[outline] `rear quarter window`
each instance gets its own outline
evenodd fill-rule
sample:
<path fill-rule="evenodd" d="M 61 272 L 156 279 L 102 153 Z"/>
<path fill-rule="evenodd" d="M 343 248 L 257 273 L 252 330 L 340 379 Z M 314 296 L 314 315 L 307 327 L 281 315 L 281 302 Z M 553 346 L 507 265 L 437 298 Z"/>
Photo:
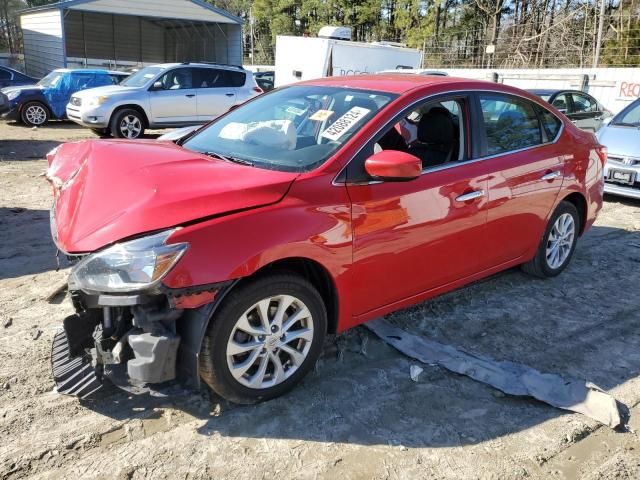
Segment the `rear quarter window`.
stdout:
<path fill-rule="evenodd" d="M 559 133 L 562 123 L 557 117 L 547 110 L 539 106 L 539 113 L 545 133 L 548 141 L 553 141 Z"/>

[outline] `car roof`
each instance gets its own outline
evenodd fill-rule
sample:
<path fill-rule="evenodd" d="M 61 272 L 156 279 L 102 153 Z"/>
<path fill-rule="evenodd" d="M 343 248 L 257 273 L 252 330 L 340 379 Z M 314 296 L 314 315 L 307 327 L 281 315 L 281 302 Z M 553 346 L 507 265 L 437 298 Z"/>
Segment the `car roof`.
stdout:
<path fill-rule="evenodd" d="M 242 66 L 236 65 L 227 64 L 211 62 L 197 62 L 193 62 L 171 63 L 164 63 L 151 65 L 147 65 L 152 67 L 171 68 L 181 66 L 211 67 L 227 69 L 235 71 L 241 71 L 245 73 L 251 73 L 250 71 L 243 68 Z"/>
<path fill-rule="evenodd" d="M 77 72 L 99 74 L 123 74 L 128 75 L 126 72 L 114 71 L 103 69 L 75 69 L 61 68 L 53 70 L 53 71 L 61 73 L 73 73 Z"/>
<path fill-rule="evenodd" d="M 446 76 L 434 76 L 396 73 L 381 73 L 375 74 L 333 77 L 329 77 L 295 83 L 296 85 L 339 86 L 360 89 L 364 89 L 397 94 L 403 94 L 418 88 L 430 86 L 446 86 L 454 88 L 468 88 L 483 87 L 489 90 L 497 90 L 507 92 L 522 92 L 522 90 L 496 83 L 480 80 Z"/>
<path fill-rule="evenodd" d="M 551 95 L 562 92 L 563 93 L 579 93 L 587 95 L 589 95 L 588 93 L 577 90 L 567 89 L 527 89 L 527 91 L 536 95 Z"/>

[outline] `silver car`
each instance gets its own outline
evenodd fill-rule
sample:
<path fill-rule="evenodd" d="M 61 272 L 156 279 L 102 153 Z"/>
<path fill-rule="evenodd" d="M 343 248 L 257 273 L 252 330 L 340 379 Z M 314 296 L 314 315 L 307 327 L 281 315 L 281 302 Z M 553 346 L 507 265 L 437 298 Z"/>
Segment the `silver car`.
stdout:
<path fill-rule="evenodd" d="M 172 63 L 145 67 L 125 79 L 121 84 L 84 90 L 73 95 L 66 107 L 67 118 L 102 135 L 110 134 L 115 137 L 131 139 L 141 137 L 146 128 L 168 128 L 205 123 L 225 113 L 230 109 L 263 92 L 257 84 L 251 72 L 237 66 L 201 63 Z"/>
<path fill-rule="evenodd" d="M 600 142 L 608 148 L 608 159 L 604 169 L 605 183 L 604 191 L 611 194 L 633 198 L 640 199 L 640 98 L 612 118 L 610 122 L 598 131 L 597 135 Z"/>

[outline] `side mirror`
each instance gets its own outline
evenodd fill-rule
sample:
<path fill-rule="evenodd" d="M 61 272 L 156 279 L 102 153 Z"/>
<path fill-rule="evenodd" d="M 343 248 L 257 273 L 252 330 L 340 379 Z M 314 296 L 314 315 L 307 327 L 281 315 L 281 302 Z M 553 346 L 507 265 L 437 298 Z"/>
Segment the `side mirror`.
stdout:
<path fill-rule="evenodd" d="M 365 171 L 376 180 L 391 181 L 408 181 L 420 177 L 422 170 L 422 161 L 416 156 L 401 151 L 389 150 L 384 150 L 373 155 L 365 161 Z"/>
<path fill-rule="evenodd" d="M 162 90 L 164 89 L 164 86 L 162 82 L 158 81 L 156 81 L 152 86 L 151 90 L 153 91 Z"/>

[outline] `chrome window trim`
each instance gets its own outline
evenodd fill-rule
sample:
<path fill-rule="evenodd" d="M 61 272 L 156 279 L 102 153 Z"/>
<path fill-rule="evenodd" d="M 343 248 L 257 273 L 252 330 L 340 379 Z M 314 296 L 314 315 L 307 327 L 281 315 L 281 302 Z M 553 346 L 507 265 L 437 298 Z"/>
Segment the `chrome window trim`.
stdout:
<path fill-rule="evenodd" d="M 560 121 L 561 126 L 553 140 L 531 146 L 509 151 L 468 160 L 461 162 L 457 161 L 442 165 L 424 169 L 422 170 L 421 175 L 432 172 L 444 170 L 482 161 L 488 160 L 502 156 L 521 152 L 557 143 L 565 128 L 565 122 L 561 119 L 553 112 L 539 103 L 521 94 L 509 92 L 505 92 L 500 90 L 483 89 L 481 90 L 451 90 L 430 95 L 414 102 L 407 106 L 403 111 L 413 107 L 417 104 L 427 102 L 430 98 L 452 94 L 470 94 L 495 93 L 510 96 L 518 97 L 533 103 L 544 109 Z M 363 144 L 344 167 L 337 173 L 331 183 L 334 186 L 353 186 L 372 185 L 382 183 L 386 183 L 382 180 L 373 180 L 366 182 L 340 182 L 336 180 L 356 157 L 357 157 L 368 143 L 389 125 L 389 121 L 371 135 Z"/>

